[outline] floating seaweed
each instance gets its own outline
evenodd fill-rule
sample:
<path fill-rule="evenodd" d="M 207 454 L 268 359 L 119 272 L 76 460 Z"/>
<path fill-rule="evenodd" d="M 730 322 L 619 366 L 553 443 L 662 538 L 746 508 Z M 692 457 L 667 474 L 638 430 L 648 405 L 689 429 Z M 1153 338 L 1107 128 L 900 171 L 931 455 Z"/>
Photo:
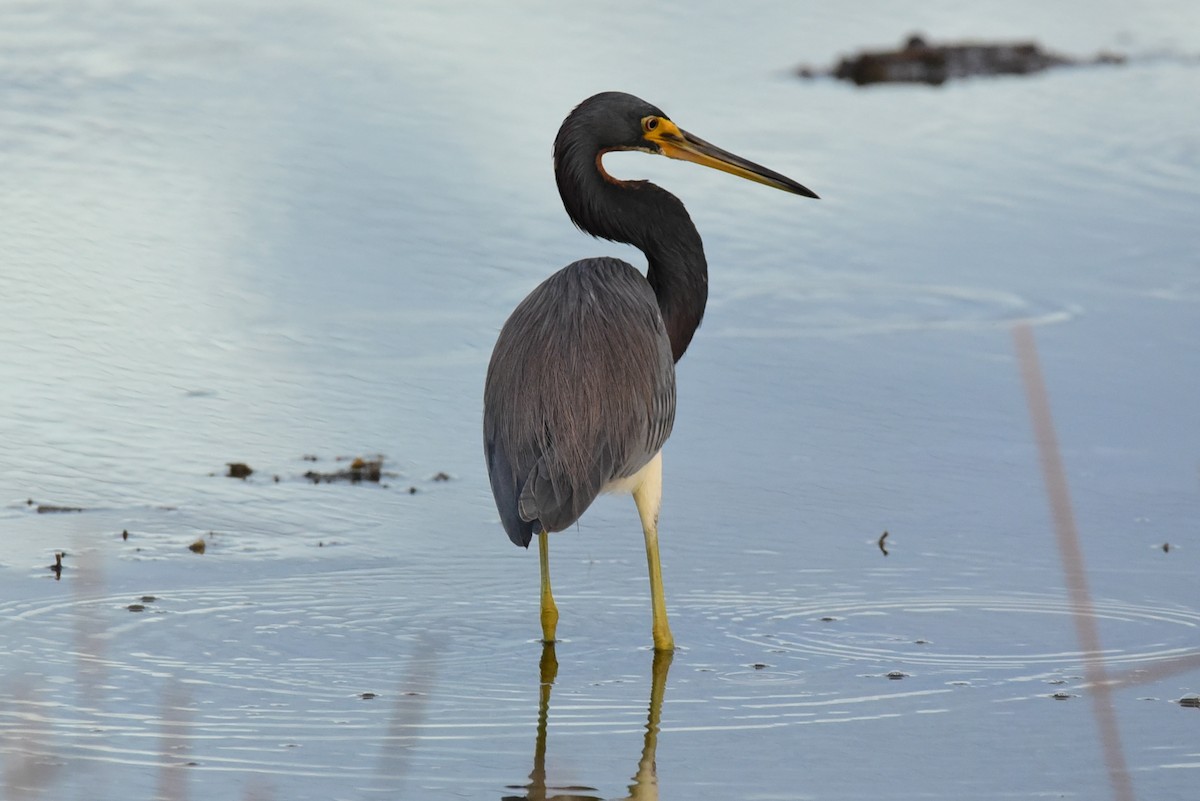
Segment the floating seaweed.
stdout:
<path fill-rule="evenodd" d="M 330 483 L 338 481 L 347 481 L 353 483 L 359 483 L 364 481 L 377 483 L 381 481 L 383 474 L 383 456 L 379 455 L 369 459 L 355 457 L 347 467 L 325 472 L 311 470 L 305 473 L 304 477 L 314 483 Z"/>

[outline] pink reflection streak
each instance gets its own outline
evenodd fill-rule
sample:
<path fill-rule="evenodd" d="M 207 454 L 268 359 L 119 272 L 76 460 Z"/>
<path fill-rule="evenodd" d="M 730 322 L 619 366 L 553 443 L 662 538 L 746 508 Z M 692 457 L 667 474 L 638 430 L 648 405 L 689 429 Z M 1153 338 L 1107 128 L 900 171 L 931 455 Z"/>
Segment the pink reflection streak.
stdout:
<path fill-rule="evenodd" d="M 1032 326 L 1026 322 L 1013 326 L 1013 338 L 1039 455 L 1078 640 L 1085 654 L 1084 673 L 1090 692 L 1094 716 L 1099 730 L 1105 763 L 1115 798 L 1119 801 L 1134 801 L 1135 797 L 1124 754 L 1112 699 L 1113 685 L 1102 656 L 1100 639 L 1090 595 L 1082 550 L 1072 508 L 1067 481 L 1040 366 Z"/>

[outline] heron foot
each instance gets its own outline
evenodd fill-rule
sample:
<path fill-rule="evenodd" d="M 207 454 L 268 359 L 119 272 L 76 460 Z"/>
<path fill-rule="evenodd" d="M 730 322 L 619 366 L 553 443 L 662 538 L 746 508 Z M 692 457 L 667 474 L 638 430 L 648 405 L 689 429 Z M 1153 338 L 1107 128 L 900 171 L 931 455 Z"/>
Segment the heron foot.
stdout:
<path fill-rule="evenodd" d="M 556 641 L 556 628 L 559 617 L 559 613 L 551 595 L 547 593 L 542 596 L 541 612 L 540 616 L 543 635 L 542 642 L 547 645 L 553 645 Z"/>
<path fill-rule="evenodd" d="M 653 628 L 653 636 L 655 652 L 673 652 L 675 648 L 673 636 L 664 619 L 661 626 L 656 622 Z"/>

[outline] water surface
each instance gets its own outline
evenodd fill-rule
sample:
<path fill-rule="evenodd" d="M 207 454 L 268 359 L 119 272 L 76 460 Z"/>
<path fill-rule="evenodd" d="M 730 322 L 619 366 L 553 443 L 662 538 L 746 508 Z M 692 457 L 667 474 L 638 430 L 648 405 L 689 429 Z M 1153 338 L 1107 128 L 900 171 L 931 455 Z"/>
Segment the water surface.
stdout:
<path fill-rule="evenodd" d="M 851 12 L 781 3 L 569 10 L 536 2 L 451 10 L 435 4 L 5 4 L 0 11 L 0 143 L 7 177 L 0 198 L 0 530 L 0 794 L 7 798 L 684 798 L 688 799 L 1106 797 L 1110 792 L 1011 342 L 1013 323 L 1034 323 L 1070 483 L 1107 667 L 1122 681 L 1113 698 L 1137 797 L 1187 798 L 1200 768 L 1195 711 L 1175 702 L 1200 690 L 1196 522 L 1200 506 L 1200 250 L 1200 114 L 1195 103 L 1200 11 L 1166 0 L 1130 13 L 1125 5 L 930 4 L 914 16 L 880 3 Z M 559 121 L 584 96 L 616 87 L 651 99 L 685 128 L 796 178 L 823 195 L 816 203 L 640 153 L 609 156 L 612 172 L 664 182 L 690 206 L 712 267 L 709 314 L 679 372 L 680 413 L 667 453 L 661 545 L 677 653 L 668 665 L 652 659 L 642 537 L 630 502 L 605 498 L 552 546 L 563 641 L 551 668 L 537 640 L 537 559 L 506 542 L 493 507 L 480 452 L 480 394 L 489 351 L 508 310 L 549 272 L 583 255 L 641 256 L 574 231 L 555 197 L 548 150 Z M 790 69 L 863 46 L 891 45 L 915 28 L 934 36 L 1038 37 L 1046 46 L 1085 56 L 1104 47 L 1134 54 L 1130 65 L 929 87 L 853 87 L 793 79 Z M 302 474 L 377 451 L 388 455 L 385 485 L 310 484 Z M 257 468 L 246 482 L 222 477 L 230 460 Z M 37 514 L 38 504 L 81 507 L 82 513 Z M 60 579 L 47 567 L 65 550 Z"/>

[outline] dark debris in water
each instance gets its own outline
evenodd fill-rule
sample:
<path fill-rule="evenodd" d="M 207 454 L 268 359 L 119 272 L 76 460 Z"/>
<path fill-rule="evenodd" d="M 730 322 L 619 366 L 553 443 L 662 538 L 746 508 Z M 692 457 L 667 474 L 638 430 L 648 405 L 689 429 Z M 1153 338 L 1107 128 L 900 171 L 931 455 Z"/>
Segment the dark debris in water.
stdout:
<path fill-rule="evenodd" d="M 890 680 L 901 680 L 910 676 L 911 675 L 898 670 L 893 670 L 884 675 Z"/>
<path fill-rule="evenodd" d="M 341 481 L 353 483 L 368 482 L 379 483 L 384 474 L 383 467 L 384 455 L 379 455 L 369 458 L 355 457 L 347 467 L 325 472 L 313 470 L 305 472 L 304 477 L 313 483 L 331 483 Z"/>
<path fill-rule="evenodd" d="M 1078 697 L 1077 695 L 1068 692 L 1062 691 L 1051 694 L 1050 698 L 1057 700 L 1069 700 Z"/>
<path fill-rule="evenodd" d="M 81 507 L 52 504 L 44 504 L 36 502 L 31 498 L 27 498 L 25 505 L 34 509 L 38 514 L 83 512 L 85 509 Z"/>
<path fill-rule="evenodd" d="M 299 477 L 312 484 L 331 483 L 373 483 L 387 489 L 390 485 L 384 479 L 399 477 L 398 473 L 384 469 L 385 456 L 381 454 L 368 457 L 360 456 L 338 456 L 333 459 L 334 466 L 328 470 L 309 469 Z M 228 462 L 226 476 L 246 480 L 257 472 L 245 462 Z M 428 478 L 430 482 L 440 483 L 454 481 L 454 476 L 444 471 L 437 471 Z M 316 463 L 322 460 L 317 454 L 305 453 L 300 458 L 303 462 Z M 270 479 L 273 483 L 282 483 L 287 477 L 275 472 Z M 413 484 L 405 489 L 410 494 L 416 494 L 420 489 Z"/>
<path fill-rule="evenodd" d="M 1178 704 L 1182 707 L 1192 708 L 1196 708 L 1200 709 L 1200 695 L 1191 694 L 1182 697 L 1178 700 Z"/>
<path fill-rule="evenodd" d="M 798 75 L 807 78 L 828 76 L 852 82 L 859 86 L 881 83 L 919 83 L 936 86 L 952 80 L 976 76 L 1025 75 L 1037 73 L 1053 67 L 1126 63 L 1126 56 L 1104 51 L 1090 58 L 1079 59 L 1047 50 L 1035 41 L 991 42 L 970 40 L 950 43 L 932 44 L 922 34 L 911 34 L 899 48 L 892 50 L 865 50 L 843 58 L 834 67 L 823 70 L 805 66 L 798 69 Z"/>
<path fill-rule="evenodd" d="M 227 477 L 245 479 L 252 475 L 254 471 L 249 465 L 243 462 L 230 462 L 226 464 L 228 468 Z"/>
<path fill-rule="evenodd" d="M 67 506 L 63 505 L 43 504 L 39 504 L 35 507 L 38 514 L 57 513 L 76 513 L 85 511 L 82 507 Z"/>

